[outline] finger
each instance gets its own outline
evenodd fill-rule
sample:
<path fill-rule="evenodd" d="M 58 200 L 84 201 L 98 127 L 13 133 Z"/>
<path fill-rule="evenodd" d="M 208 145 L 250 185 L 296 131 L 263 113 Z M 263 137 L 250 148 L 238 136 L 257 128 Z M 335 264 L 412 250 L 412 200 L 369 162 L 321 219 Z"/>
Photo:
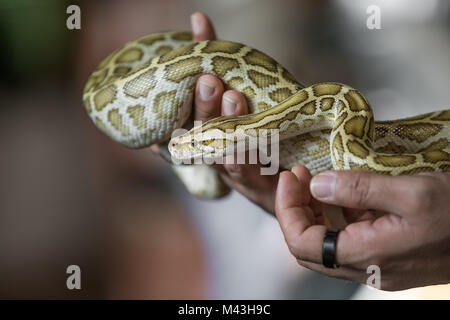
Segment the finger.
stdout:
<path fill-rule="evenodd" d="M 383 234 L 377 234 L 372 226 L 370 221 L 362 221 L 350 225 L 339 232 L 336 242 L 336 247 L 335 258 L 336 264 L 343 266 L 359 266 L 372 258 L 376 255 L 375 248 L 381 249 L 385 247 L 385 243 L 381 243 Z M 282 228 L 286 241 L 291 251 L 298 259 L 319 264 L 323 264 L 322 257 L 322 245 L 325 234 L 328 228 L 324 225 L 312 225 L 302 224 L 300 220 L 296 221 L 291 217 L 291 228 Z M 288 212 L 276 211 L 278 216 L 287 215 Z"/>
<path fill-rule="evenodd" d="M 310 197 L 306 183 L 302 183 L 296 175 L 288 171 L 282 171 L 280 175 L 276 193 L 275 210 L 278 221 L 287 243 L 292 253 L 298 258 L 304 260 L 308 260 L 312 257 L 302 255 L 311 249 L 305 250 L 304 246 L 309 246 L 309 244 L 304 243 L 300 239 L 305 237 L 309 230 L 319 226 L 313 226 L 314 222 L 314 215 L 311 208 L 309 207 Z M 326 228 L 323 225 L 318 227 Z"/>
<path fill-rule="evenodd" d="M 367 275 L 364 271 L 352 268 L 347 267 L 331 268 L 327 268 L 321 264 L 314 263 L 300 260 L 297 260 L 298 264 L 313 271 L 315 271 L 328 276 L 335 278 L 363 283 L 367 282 L 366 281 Z"/>
<path fill-rule="evenodd" d="M 408 204 L 403 201 L 398 201 L 399 198 L 408 199 L 415 198 L 411 187 L 412 177 L 402 176 L 395 177 L 391 176 L 384 176 L 376 174 L 358 171 L 327 171 L 316 176 L 312 179 L 310 188 L 312 193 L 315 198 L 323 202 L 340 206 L 357 209 L 379 209 L 399 214 L 409 210 Z"/>
<path fill-rule="evenodd" d="M 211 75 L 206 74 L 199 77 L 196 87 L 195 96 L 195 114 L 194 118 L 195 120 L 204 122 L 212 118 L 220 116 L 221 111 L 221 107 L 222 97 L 224 89 L 221 80 Z"/>
<path fill-rule="evenodd" d="M 214 28 L 210 20 L 204 13 L 200 12 L 196 12 L 191 15 L 191 26 L 193 34 L 193 41 L 196 42 L 208 40 L 215 40 L 216 36 Z"/>
<path fill-rule="evenodd" d="M 291 170 L 291 171 L 297 178 L 298 182 L 300 185 L 300 190 L 302 190 L 302 195 L 300 196 L 304 197 L 304 203 L 308 205 L 309 205 L 311 200 L 311 196 L 309 190 L 309 185 L 312 177 L 309 171 L 306 167 L 302 166 L 294 166 Z"/>
<path fill-rule="evenodd" d="M 245 98 L 242 94 L 237 91 L 233 90 L 228 90 L 223 94 L 222 101 L 222 115 L 227 116 L 238 116 L 243 115 L 248 113 L 248 109 L 247 102 Z"/>

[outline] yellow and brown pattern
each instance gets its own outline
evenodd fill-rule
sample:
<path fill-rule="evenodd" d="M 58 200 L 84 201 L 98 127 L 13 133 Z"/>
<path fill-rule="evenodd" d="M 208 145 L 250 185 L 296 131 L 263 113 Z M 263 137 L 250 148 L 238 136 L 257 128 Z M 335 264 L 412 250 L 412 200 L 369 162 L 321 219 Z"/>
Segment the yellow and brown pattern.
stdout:
<path fill-rule="evenodd" d="M 248 101 L 249 115 L 237 118 L 221 117 L 204 124 L 199 131 L 205 133 L 216 132 L 217 138 L 197 141 L 196 146 L 213 146 L 218 149 L 226 143 L 220 133 L 228 129 L 260 132 L 265 129 L 278 129 L 280 133 L 280 163 L 286 168 L 303 163 L 314 173 L 329 169 L 341 169 L 365 170 L 386 174 L 412 174 L 428 171 L 450 171 L 450 109 L 407 119 L 381 122 L 374 121 L 370 105 L 360 92 L 344 84 L 323 83 L 304 88 L 286 69 L 264 53 L 245 45 L 227 41 L 206 41 L 193 44 L 190 32 L 176 31 L 149 35 L 127 44 L 104 59 L 89 77 L 83 92 L 83 99 L 87 112 L 99 129 L 116 141 L 131 148 L 140 148 L 168 140 L 174 130 L 184 125 L 191 113 L 193 93 L 197 77 L 204 73 L 210 73 L 222 79 L 226 87 L 241 91 Z M 186 141 L 190 142 L 195 135 L 191 132 L 172 140 L 169 147 L 174 154 Z M 224 185 L 216 183 L 222 195 Z"/>

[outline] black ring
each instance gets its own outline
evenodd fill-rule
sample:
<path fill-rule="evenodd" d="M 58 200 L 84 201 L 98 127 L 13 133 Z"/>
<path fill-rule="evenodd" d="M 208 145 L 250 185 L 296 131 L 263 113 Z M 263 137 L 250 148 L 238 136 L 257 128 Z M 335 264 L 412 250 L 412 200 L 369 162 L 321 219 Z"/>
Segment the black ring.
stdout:
<path fill-rule="evenodd" d="M 324 236 L 322 248 L 322 262 L 325 267 L 330 268 L 336 268 L 338 267 L 335 260 L 336 252 L 336 241 L 340 230 L 336 230 L 328 229 Z"/>

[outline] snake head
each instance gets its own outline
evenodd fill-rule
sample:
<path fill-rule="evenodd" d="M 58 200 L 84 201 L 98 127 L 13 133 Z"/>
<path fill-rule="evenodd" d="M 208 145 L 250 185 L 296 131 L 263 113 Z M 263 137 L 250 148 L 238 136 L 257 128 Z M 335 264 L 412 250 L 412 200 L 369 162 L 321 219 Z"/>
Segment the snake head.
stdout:
<path fill-rule="evenodd" d="M 179 161 L 183 161 L 199 159 L 210 159 L 221 158 L 227 155 L 227 146 L 231 144 L 227 139 L 231 138 L 224 132 L 218 129 L 211 128 L 203 130 L 204 126 L 198 126 L 183 134 L 173 137 L 168 144 L 168 148 L 172 158 Z"/>

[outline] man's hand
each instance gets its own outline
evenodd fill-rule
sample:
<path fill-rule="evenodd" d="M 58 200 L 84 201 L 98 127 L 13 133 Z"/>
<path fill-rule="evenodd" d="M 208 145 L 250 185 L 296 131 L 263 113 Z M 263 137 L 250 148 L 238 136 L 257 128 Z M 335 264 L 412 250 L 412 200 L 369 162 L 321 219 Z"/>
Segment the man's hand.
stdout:
<path fill-rule="evenodd" d="M 226 90 L 221 80 L 214 76 L 205 74 L 198 79 L 195 91 L 195 101 L 194 120 L 204 122 L 222 115 L 233 116 L 243 115 L 248 113 L 247 103 L 244 96 L 238 92 L 233 90 Z M 243 194 L 246 197 L 269 212 L 274 213 L 275 192 L 278 179 L 278 175 L 270 175 L 260 176 L 260 165 L 245 165 L 227 164 L 225 165 L 214 165 L 214 168 L 220 172 L 220 176 L 227 185 Z M 206 15 L 197 11 L 191 17 L 191 22 L 194 42 L 216 39 L 215 31 L 212 24 Z M 152 151 L 157 152 L 157 146 L 152 146 Z"/>
<path fill-rule="evenodd" d="M 430 173 L 413 176 L 384 176 L 356 171 L 331 171 L 320 174 L 312 178 L 306 167 L 296 166 L 290 171 L 281 172 L 276 197 L 276 214 L 291 253 L 295 256 L 299 264 L 312 270 L 334 277 L 365 283 L 368 277 L 367 268 L 371 265 L 377 265 L 381 272 L 381 290 L 397 290 L 426 285 L 448 283 L 450 278 L 450 173 Z M 339 233 L 337 240 L 336 261 L 340 267 L 336 269 L 325 268 L 322 264 L 322 244 L 325 232 L 329 226 L 324 214 L 324 203 L 353 209 L 344 209 L 344 215 L 348 223 L 347 227 Z M 373 209 L 383 213 L 377 217 L 367 210 Z"/>

